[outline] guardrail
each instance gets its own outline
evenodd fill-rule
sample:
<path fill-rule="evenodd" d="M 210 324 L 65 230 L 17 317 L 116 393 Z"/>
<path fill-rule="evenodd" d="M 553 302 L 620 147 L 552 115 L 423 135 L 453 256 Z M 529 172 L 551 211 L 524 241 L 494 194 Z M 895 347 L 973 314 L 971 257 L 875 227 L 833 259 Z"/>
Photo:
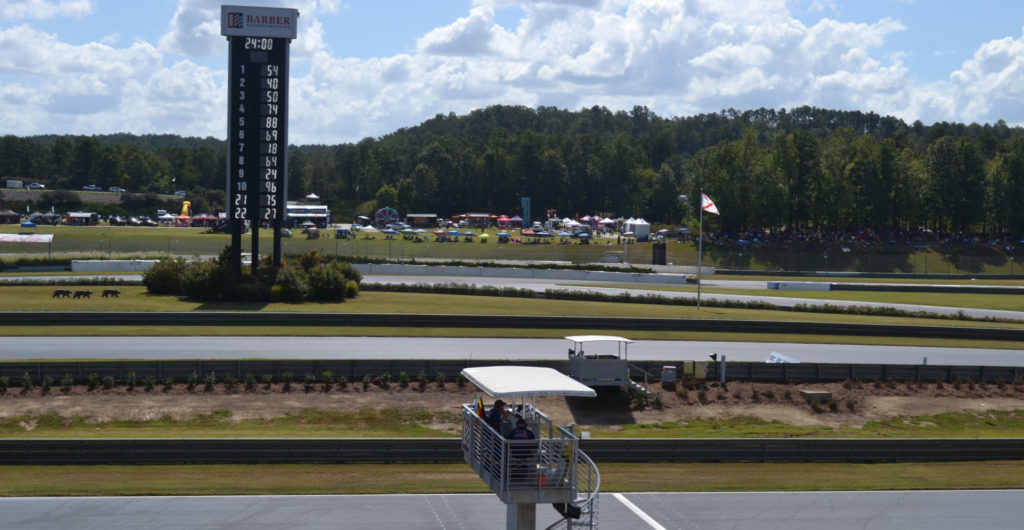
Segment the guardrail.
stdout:
<path fill-rule="evenodd" d="M 665 331 L 873 336 L 1020 341 L 1024 340 L 1024 329 L 826 323 L 655 318 L 623 318 L 613 317 L 489 315 L 313 313 L 215 312 L 120 312 L 41 311 L 37 312 L 0 312 L 0 326 L 73 326 L 137 325 L 158 326 L 280 326 L 399 327 L 526 329 Z"/>
<path fill-rule="evenodd" d="M 279 383 L 285 373 L 291 372 L 294 382 L 301 383 L 307 374 L 320 378 L 324 372 L 330 371 L 336 380 L 344 376 L 351 384 L 360 383 L 365 376 L 377 377 L 388 373 L 394 381 L 404 371 L 412 380 L 423 374 L 434 380 L 441 373 L 449 381 L 455 381 L 464 367 L 480 366 L 523 365 L 548 367 L 564 373 L 569 373 L 569 361 L 461 360 L 426 360 L 404 359 L 394 360 L 291 359 L 287 360 L 170 360 L 148 361 L 21 361 L 0 362 L 0 376 L 7 376 L 13 385 L 19 384 L 27 372 L 37 385 L 47 376 L 53 379 L 55 387 L 69 373 L 77 384 L 84 384 L 92 373 L 100 378 L 111 377 L 118 383 L 122 383 L 134 372 L 136 384 L 141 386 L 147 377 L 153 377 L 157 385 L 170 378 L 177 382 L 184 382 L 194 373 L 202 379 L 211 372 L 221 383 L 229 375 L 240 381 L 250 372 L 259 383 L 266 374 Z M 991 383 L 1024 381 L 1024 367 L 992 366 L 866 364 L 832 363 L 788 363 L 727 362 L 726 373 L 728 380 L 773 383 L 804 383 L 837 382 L 848 380 L 945 382 L 970 381 Z M 695 372 L 696 364 L 706 365 L 706 379 L 714 381 L 719 378 L 720 363 L 707 361 L 629 361 L 630 378 L 647 380 L 650 374 L 660 374 L 664 366 L 681 367 L 676 371 L 685 379 Z"/>
<path fill-rule="evenodd" d="M 34 464 L 38 465 L 272 463 L 458 463 L 464 461 L 459 438 L 387 439 L 303 439 L 0 439 L 0 465 Z M 765 439 L 582 439 L 579 446 L 598 464 L 616 462 L 660 462 L 683 463 L 716 462 L 895 462 L 1017 460 L 1024 459 L 1024 439 Z"/>

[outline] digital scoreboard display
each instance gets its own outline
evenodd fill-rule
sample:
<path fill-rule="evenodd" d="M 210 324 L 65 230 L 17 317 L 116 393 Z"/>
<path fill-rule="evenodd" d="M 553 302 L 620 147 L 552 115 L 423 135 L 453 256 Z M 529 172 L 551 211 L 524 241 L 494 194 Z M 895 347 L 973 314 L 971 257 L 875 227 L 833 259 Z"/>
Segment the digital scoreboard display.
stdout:
<path fill-rule="evenodd" d="M 287 125 L 289 46 L 297 31 L 298 11 L 293 9 L 267 8 L 243 6 L 221 6 L 222 33 L 229 41 L 227 166 L 226 192 L 229 217 L 232 223 L 232 259 L 236 269 L 240 269 L 241 235 L 244 225 L 252 228 L 252 249 L 254 271 L 258 260 L 258 231 L 260 227 L 273 228 L 275 264 L 280 261 L 280 229 L 285 216 L 287 169 Z"/>

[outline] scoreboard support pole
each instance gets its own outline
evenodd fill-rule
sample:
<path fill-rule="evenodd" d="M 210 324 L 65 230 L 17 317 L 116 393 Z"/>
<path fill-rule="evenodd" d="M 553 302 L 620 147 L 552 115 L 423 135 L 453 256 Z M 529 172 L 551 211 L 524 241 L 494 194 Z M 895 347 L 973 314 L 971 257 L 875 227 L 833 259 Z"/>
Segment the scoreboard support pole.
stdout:
<path fill-rule="evenodd" d="M 257 273 L 260 253 L 259 230 L 264 225 L 273 230 L 273 268 L 281 263 L 281 231 L 285 218 L 287 195 L 287 150 L 289 47 L 297 32 L 298 10 L 241 6 L 221 6 L 222 33 L 229 41 L 227 169 L 226 182 L 226 196 L 231 224 L 231 267 L 241 273 L 241 236 L 246 224 L 251 228 L 251 244 L 252 272 Z"/>

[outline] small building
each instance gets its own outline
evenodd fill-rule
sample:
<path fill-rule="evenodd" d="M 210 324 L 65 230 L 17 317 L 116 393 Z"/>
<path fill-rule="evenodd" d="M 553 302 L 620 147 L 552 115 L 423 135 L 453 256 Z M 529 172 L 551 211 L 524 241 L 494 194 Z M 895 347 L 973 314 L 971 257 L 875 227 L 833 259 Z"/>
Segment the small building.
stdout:
<path fill-rule="evenodd" d="M 289 228 L 297 228 L 308 222 L 313 224 L 316 228 L 326 228 L 330 223 L 330 212 L 327 205 L 312 204 L 304 202 L 294 202 L 290 201 L 286 204 L 285 223 L 284 227 Z"/>
<path fill-rule="evenodd" d="M 496 216 L 485 213 L 466 213 L 464 214 L 452 216 L 452 222 L 458 226 L 463 227 L 486 228 L 494 225 Z"/>
<path fill-rule="evenodd" d="M 99 222 L 99 214 L 92 212 L 68 212 L 65 217 L 65 224 L 71 225 L 84 226 L 97 225 Z"/>
<path fill-rule="evenodd" d="M 11 210 L 7 209 L 5 210 L 0 210 L 0 224 L 16 224 L 20 223 L 20 214 Z"/>
<path fill-rule="evenodd" d="M 406 215 L 406 224 L 407 224 L 413 227 L 438 227 L 438 221 L 437 214 L 433 213 L 410 213 Z"/>

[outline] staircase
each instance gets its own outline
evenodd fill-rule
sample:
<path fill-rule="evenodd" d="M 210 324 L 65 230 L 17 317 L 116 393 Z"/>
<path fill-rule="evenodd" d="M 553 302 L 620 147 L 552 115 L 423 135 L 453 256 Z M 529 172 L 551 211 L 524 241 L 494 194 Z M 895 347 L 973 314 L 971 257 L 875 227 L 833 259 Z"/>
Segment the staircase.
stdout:
<path fill-rule="evenodd" d="M 593 529 L 598 527 L 598 497 L 600 485 L 600 477 L 596 464 L 583 452 L 577 449 L 575 466 L 576 472 L 576 494 L 574 500 L 569 506 L 555 504 L 555 509 L 564 517 L 549 526 L 545 530 L 565 530 L 581 528 Z"/>

